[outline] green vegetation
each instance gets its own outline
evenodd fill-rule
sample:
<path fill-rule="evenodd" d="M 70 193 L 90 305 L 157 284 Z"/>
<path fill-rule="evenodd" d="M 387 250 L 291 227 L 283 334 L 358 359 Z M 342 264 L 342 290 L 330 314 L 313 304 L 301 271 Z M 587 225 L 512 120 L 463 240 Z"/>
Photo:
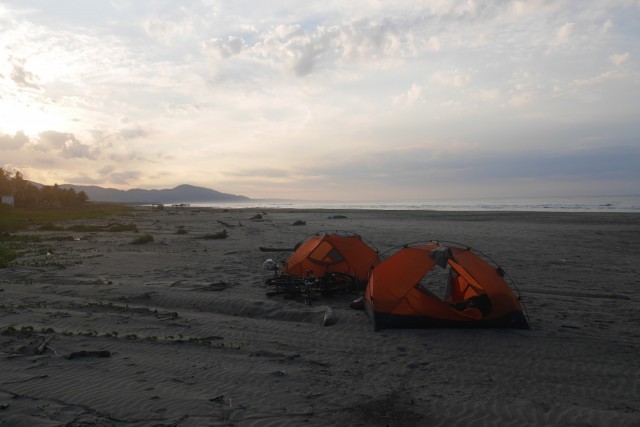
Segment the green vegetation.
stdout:
<path fill-rule="evenodd" d="M 129 206 L 116 204 L 100 204 L 88 203 L 81 207 L 67 208 L 14 208 L 6 205 L 0 204 L 0 233 L 13 232 L 24 230 L 33 225 L 41 225 L 41 230 L 52 231 L 61 231 L 65 228 L 55 226 L 54 223 L 66 221 L 81 220 L 102 219 L 111 216 L 118 216 L 131 215 L 133 212 L 133 208 Z M 134 225 L 126 225 L 118 224 L 107 226 L 110 228 L 98 230 L 101 231 L 136 231 Z M 130 228 L 126 230 L 118 229 L 123 227 Z"/>
<path fill-rule="evenodd" d="M 149 243 L 154 241 L 154 237 L 152 235 L 148 234 L 144 234 L 134 239 L 131 243 L 134 244 L 144 244 Z"/>
<path fill-rule="evenodd" d="M 0 203 L 0 233 L 13 232 L 27 229 L 29 226 L 43 224 L 42 230 L 58 231 L 62 229 L 52 224 L 62 221 L 93 219 L 101 219 L 113 215 L 124 215 L 129 214 L 133 211 L 132 207 L 116 204 L 103 204 L 89 203 L 87 195 L 83 192 L 76 193 L 74 189 L 63 189 L 56 184 L 39 188 L 24 179 L 20 172 L 16 172 L 14 176 L 0 167 L 0 196 L 13 196 L 13 206 Z M 109 225 L 110 229 L 97 231 L 132 231 L 129 229 L 115 230 Z M 117 227 L 123 227 L 119 223 Z M 124 227 L 133 227 L 129 225 Z"/>
<path fill-rule="evenodd" d="M 18 236 L 0 232 L 0 268 L 5 268 L 23 253 L 25 245 L 28 243 L 36 242 L 40 241 L 40 238 L 35 236 Z"/>
<path fill-rule="evenodd" d="M 19 253 L 17 245 L 3 241 L 4 237 L 0 237 L 0 268 L 6 268 L 11 262 L 17 258 Z"/>
<path fill-rule="evenodd" d="M 65 227 L 57 226 L 49 222 L 37 228 L 42 231 L 63 231 L 86 232 L 124 232 L 128 231 L 133 232 L 138 232 L 137 226 L 134 224 L 121 224 L 117 223 L 111 224 L 105 226 L 80 224 L 71 226 L 66 228 Z"/>
<path fill-rule="evenodd" d="M 40 225 L 39 230 L 44 231 L 100 232 L 139 232 L 136 224 L 128 224 L 112 223 L 106 226 L 84 225 L 74 225 L 67 228 L 53 224 L 57 222 L 80 220 L 95 220 L 107 218 L 113 216 L 125 216 L 132 215 L 134 208 L 126 205 L 110 204 L 98 204 L 88 203 L 81 207 L 67 208 L 16 208 L 0 203 L 0 268 L 6 268 L 16 259 L 28 252 L 27 248 L 34 249 L 32 243 L 43 242 L 43 236 L 37 236 L 12 234 Z M 68 236 L 63 239 L 73 238 Z"/>
<path fill-rule="evenodd" d="M 82 191 L 78 193 L 73 189 L 65 189 L 61 188 L 56 184 L 52 186 L 44 186 L 39 188 L 29 182 L 18 172 L 12 177 L 10 173 L 0 167 L 0 195 L 9 196 L 13 196 L 13 201 L 15 206 L 21 208 L 59 208 L 78 207 L 83 206 L 89 197 Z"/>

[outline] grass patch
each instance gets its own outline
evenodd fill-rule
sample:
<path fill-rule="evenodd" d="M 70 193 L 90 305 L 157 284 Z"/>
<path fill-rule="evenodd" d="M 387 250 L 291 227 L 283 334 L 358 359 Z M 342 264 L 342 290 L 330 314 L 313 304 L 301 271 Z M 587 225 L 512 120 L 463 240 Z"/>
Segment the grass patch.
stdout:
<path fill-rule="evenodd" d="M 11 235 L 4 233 L 0 233 L 0 268 L 6 268 L 17 258 L 23 254 L 25 245 L 27 243 L 31 243 L 40 241 L 40 238 L 35 236 L 23 236 Z"/>
<path fill-rule="evenodd" d="M 25 230 L 30 226 L 35 225 L 48 225 L 56 227 L 52 225 L 57 222 L 76 220 L 101 219 L 111 216 L 124 216 L 133 215 L 134 207 L 120 204 L 100 203 L 87 203 L 85 206 L 72 208 L 60 208 L 56 209 L 44 208 L 40 209 L 16 208 L 5 206 L 0 204 L 0 232 L 13 232 Z"/>
<path fill-rule="evenodd" d="M 57 226 L 50 222 L 47 222 L 39 227 L 38 229 L 42 231 L 64 231 L 64 227 Z"/>
<path fill-rule="evenodd" d="M 48 222 L 37 228 L 42 231 L 61 231 L 84 232 L 138 232 L 138 227 L 134 224 L 125 224 L 115 223 L 104 226 L 100 225 L 93 225 L 79 224 L 67 227 L 56 226 L 52 223 Z"/>
<path fill-rule="evenodd" d="M 68 227 L 65 231 L 84 232 L 128 232 L 126 231 L 137 232 L 138 230 L 136 224 L 120 224 L 116 223 L 114 224 L 110 224 L 106 226 L 101 226 L 80 224 Z"/>
<path fill-rule="evenodd" d="M 148 234 L 144 234 L 134 239 L 131 243 L 134 244 L 143 244 L 150 243 L 154 241 L 154 237 L 152 235 Z"/>

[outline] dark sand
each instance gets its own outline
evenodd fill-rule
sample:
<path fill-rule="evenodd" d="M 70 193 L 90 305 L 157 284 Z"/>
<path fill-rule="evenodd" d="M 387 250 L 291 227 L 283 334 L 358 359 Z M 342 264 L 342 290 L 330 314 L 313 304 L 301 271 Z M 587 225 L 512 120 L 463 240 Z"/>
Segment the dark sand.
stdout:
<path fill-rule="evenodd" d="M 192 208 L 158 211 L 140 210 L 134 218 L 112 218 L 96 223 L 135 222 L 140 233 L 31 232 L 57 239 L 32 245 L 17 266 L 0 270 L 0 426 L 199 426 L 222 425 L 253 426 L 281 425 L 440 426 L 640 426 L 640 215 L 619 213 L 520 213 L 384 211 L 319 211 L 269 210 L 261 221 L 250 220 L 259 210 L 222 211 Z M 271 273 L 261 267 L 266 258 L 283 258 L 286 254 L 260 252 L 259 247 L 290 247 L 315 231 L 347 230 L 363 235 L 382 251 L 407 242 L 436 239 L 465 243 L 493 257 L 515 281 L 521 291 L 533 330 L 386 330 L 375 332 L 365 313 L 348 308 L 352 295 L 320 299 L 308 306 L 300 301 L 267 296 L 264 281 Z M 147 232 L 156 238 L 151 244 L 131 245 L 132 239 Z M 331 326 L 322 326 L 327 307 L 332 309 L 337 322 Z M 228 238 L 221 240 L 197 238 L 227 229 Z M 327 219 L 339 213 L 347 219 Z M 175 234 L 182 225 L 188 234 Z M 49 338 L 40 355 L 35 352 Z M 291 226 L 296 219 L 307 225 Z M 224 227 L 218 220 L 237 226 Z"/>

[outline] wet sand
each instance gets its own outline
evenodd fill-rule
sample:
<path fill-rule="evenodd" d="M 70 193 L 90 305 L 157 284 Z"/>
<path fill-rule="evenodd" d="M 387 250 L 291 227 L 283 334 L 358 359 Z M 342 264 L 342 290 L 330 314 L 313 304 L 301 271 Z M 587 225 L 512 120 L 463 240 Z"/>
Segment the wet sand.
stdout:
<path fill-rule="evenodd" d="M 17 260 L 19 265 L 0 270 L 0 426 L 212 426 L 321 425 L 400 426 L 537 426 L 541 425 L 638 426 L 640 422 L 640 214 L 586 213 L 269 210 L 166 209 L 157 212 L 140 208 L 134 216 L 83 222 L 87 224 L 136 223 L 139 232 L 111 232 L 29 231 L 50 240 L 25 245 L 26 256 Z M 266 295 L 265 279 L 272 274 L 261 267 L 266 258 L 283 259 L 288 253 L 260 251 L 259 247 L 290 248 L 313 232 L 347 230 L 364 236 L 382 252 L 405 243 L 424 240 L 445 240 L 467 244 L 493 257 L 516 282 L 525 304 L 533 330 L 386 329 L 375 333 L 366 313 L 348 308 L 353 295 L 322 297 L 305 306 L 303 301 Z M 152 243 L 130 244 L 135 238 L 147 233 L 155 237 Z M 322 326 L 329 307 L 336 318 L 332 326 Z M 227 239 L 203 238 L 224 230 Z M 262 220 L 250 219 L 260 212 Z"/>

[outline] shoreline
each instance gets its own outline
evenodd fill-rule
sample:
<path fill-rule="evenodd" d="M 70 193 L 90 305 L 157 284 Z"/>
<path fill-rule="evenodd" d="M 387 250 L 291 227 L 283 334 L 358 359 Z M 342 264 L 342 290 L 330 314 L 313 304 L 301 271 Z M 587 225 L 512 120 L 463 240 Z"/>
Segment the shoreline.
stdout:
<path fill-rule="evenodd" d="M 60 223 L 102 225 L 118 221 L 136 224 L 138 232 L 27 231 L 45 238 L 27 247 L 15 266 L 0 270 L 0 348 L 5 367 L 0 374 L 0 425 L 25 426 L 75 423 L 139 426 L 162 423 L 184 426 L 199 425 L 467 425 L 474 419 L 478 426 L 514 423 L 521 425 L 564 425 L 572 423 L 631 426 L 640 424 L 640 391 L 635 385 L 640 377 L 640 365 L 635 354 L 640 342 L 640 266 L 640 214 L 616 212 L 468 212 L 257 208 L 167 208 L 161 212 L 137 207 L 131 216 Z M 531 331 L 446 329 L 386 330 L 375 332 L 365 313 L 348 308 L 353 295 L 316 299 L 312 303 L 267 296 L 264 282 L 272 273 L 261 268 L 265 258 L 287 257 L 287 253 L 264 253 L 258 247 L 290 247 L 314 232 L 351 230 L 372 242 L 380 251 L 421 239 L 459 241 L 492 256 L 516 282 L 533 327 Z M 329 308 L 335 316 L 335 325 L 323 326 L 323 317 Z M 143 233 L 154 237 L 151 243 L 131 244 Z M 228 237 L 216 240 L 202 238 L 225 229 Z M 329 213 L 342 213 L 347 218 L 329 219 Z M 35 353 L 48 338 L 43 352 Z"/>

